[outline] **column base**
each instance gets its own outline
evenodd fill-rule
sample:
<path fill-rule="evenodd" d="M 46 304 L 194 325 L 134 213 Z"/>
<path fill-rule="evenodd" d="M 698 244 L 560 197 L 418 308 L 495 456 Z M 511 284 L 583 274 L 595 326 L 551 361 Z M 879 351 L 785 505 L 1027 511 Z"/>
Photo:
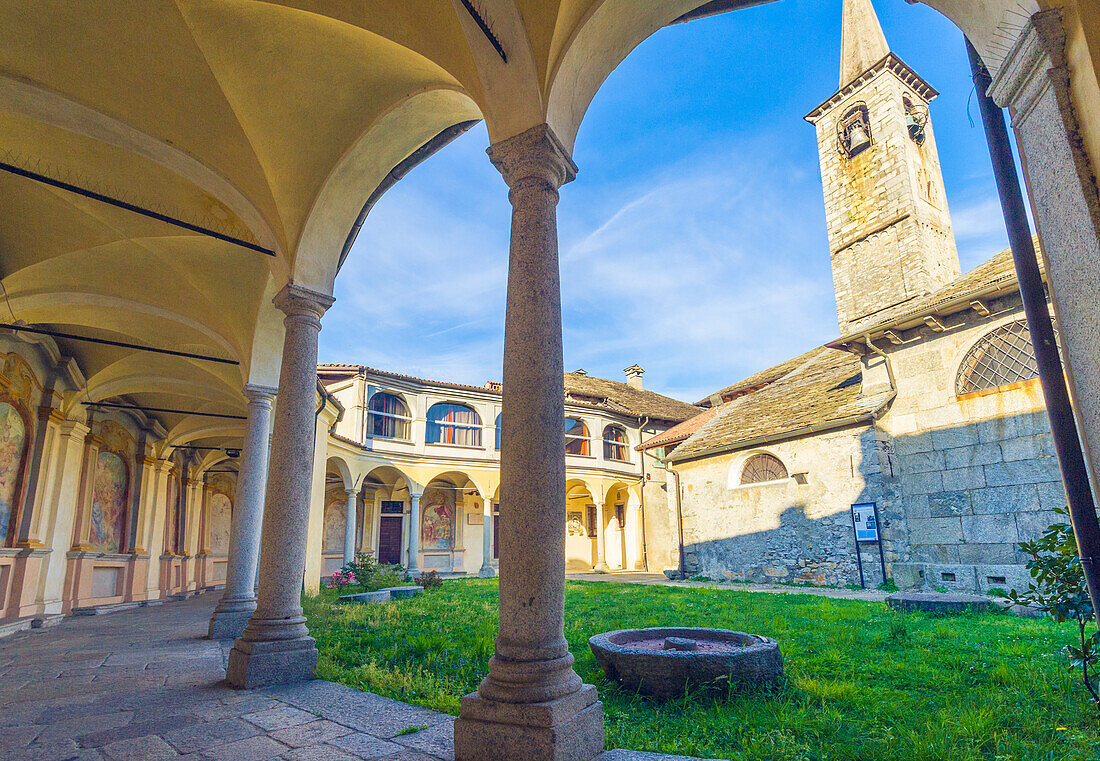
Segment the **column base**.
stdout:
<path fill-rule="evenodd" d="M 610 570 L 606 563 L 602 562 L 599 562 L 593 567 L 592 572 L 594 573 L 603 574 L 607 574 Z"/>
<path fill-rule="evenodd" d="M 579 691 L 560 699 L 539 703 L 523 704 L 505 703 L 487 700 L 475 692 L 462 698 L 460 716 L 454 723 L 455 761 L 592 761 L 604 750 L 604 732 L 602 704 L 593 685 L 583 685 Z"/>
<path fill-rule="evenodd" d="M 239 638 L 251 617 L 253 611 L 249 610 L 237 611 L 219 611 L 215 610 L 209 623 L 208 634 L 208 639 L 219 640 L 226 640 Z"/>
<path fill-rule="evenodd" d="M 493 578 L 497 576 L 496 570 L 490 565 L 483 565 L 478 573 L 478 578 Z"/>
<path fill-rule="evenodd" d="M 291 683 L 313 679 L 318 660 L 318 652 L 313 637 L 302 637 L 297 639 L 253 642 L 238 639 L 230 652 L 226 680 L 231 686 L 242 689 L 251 689 L 270 685 Z"/>

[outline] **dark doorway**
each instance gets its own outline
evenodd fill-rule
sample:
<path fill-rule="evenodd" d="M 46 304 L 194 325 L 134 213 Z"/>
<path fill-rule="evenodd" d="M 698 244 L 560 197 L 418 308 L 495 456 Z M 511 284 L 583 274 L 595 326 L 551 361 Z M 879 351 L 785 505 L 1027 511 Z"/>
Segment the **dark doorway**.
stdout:
<path fill-rule="evenodd" d="M 380 517 L 378 555 L 379 564 L 394 565 L 401 564 L 403 517 L 398 510 L 398 514 L 387 514 L 387 503 L 383 501 L 382 508 L 383 513 Z M 402 503 L 397 503 L 403 507 Z"/>

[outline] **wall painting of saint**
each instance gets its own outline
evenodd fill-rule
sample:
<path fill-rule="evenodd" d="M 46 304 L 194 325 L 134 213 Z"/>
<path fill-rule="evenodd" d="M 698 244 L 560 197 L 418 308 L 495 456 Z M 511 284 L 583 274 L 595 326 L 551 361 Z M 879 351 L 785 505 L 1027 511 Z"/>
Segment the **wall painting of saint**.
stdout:
<path fill-rule="evenodd" d="M 96 550 L 109 553 L 116 553 L 121 551 L 127 512 L 128 474 L 126 466 L 121 457 L 112 452 L 101 452 L 98 456 L 95 469 L 94 478 L 90 531 L 90 544 Z"/>
<path fill-rule="evenodd" d="M 12 517 L 15 513 L 19 487 L 19 480 L 26 442 L 26 432 L 22 417 L 12 405 L 5 402 L 0 402 L 0 546 L 8 534 Z"/>

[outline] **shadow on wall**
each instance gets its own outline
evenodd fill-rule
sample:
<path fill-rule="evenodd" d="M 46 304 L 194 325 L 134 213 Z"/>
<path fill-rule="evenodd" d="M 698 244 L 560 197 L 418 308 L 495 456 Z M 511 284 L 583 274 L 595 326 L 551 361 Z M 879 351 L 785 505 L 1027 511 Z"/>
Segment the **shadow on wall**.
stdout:
<path fill-rule="evenodd" d="M 860 577 L 850 516 L 846 511 L 816 519 L 806 517 L 806 505 L 794 505 L 781 510 L 778 528 L 717 539 L 685 544 L 685 562 L 689 575 L 704 575 L 718 581 L 739 581 L 757 583 L 787 583 L 835 586 L 860 585 Z M 874 587 L 883 583 L 877 545 L 861 543 L 861 556 L 866 586 Z"/>
<path fill-rule="evenodd" d="M 697 504 L 685 512 L 685 535 L 696 538 L 685 545 L 686 570 L 691 575 L 705 575 L 714 579 L 844 586 L 860 584 L 850 508 L 853 503 L 877 504 L 887 573 L 899 587 L 974 591 L 1025 586 L 1029 578 L 1017 543 L 1038 537 L 1047 526 L 1062 519 L 1052 511 L 1066 503 L 1045 411 L 1034 412 L 1006 415 L 894 437 L 872 427 L 848 433 L 850 455 L 839 456 L 837 446 L 823 447 L 808 439 L 786 443 L 775 449 L 806 472 L 807 485 L 765 485 L 695 491 Z M 867 588 L 884 582 L 875 543 L 860 543 Z"/>

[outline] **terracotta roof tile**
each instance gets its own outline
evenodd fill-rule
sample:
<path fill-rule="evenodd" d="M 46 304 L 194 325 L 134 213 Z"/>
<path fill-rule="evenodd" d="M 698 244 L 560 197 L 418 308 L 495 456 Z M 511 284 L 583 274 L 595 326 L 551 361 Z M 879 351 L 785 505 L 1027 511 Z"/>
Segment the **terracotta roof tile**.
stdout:
<path fill-rule="evenodd" d="M 701 428 L 715 416 L 721 407 L 714 407 L 706 409 L 699 414 L 647 440 L 635 448 L 638 451 L 644 451 L 684 441 Z"/>

